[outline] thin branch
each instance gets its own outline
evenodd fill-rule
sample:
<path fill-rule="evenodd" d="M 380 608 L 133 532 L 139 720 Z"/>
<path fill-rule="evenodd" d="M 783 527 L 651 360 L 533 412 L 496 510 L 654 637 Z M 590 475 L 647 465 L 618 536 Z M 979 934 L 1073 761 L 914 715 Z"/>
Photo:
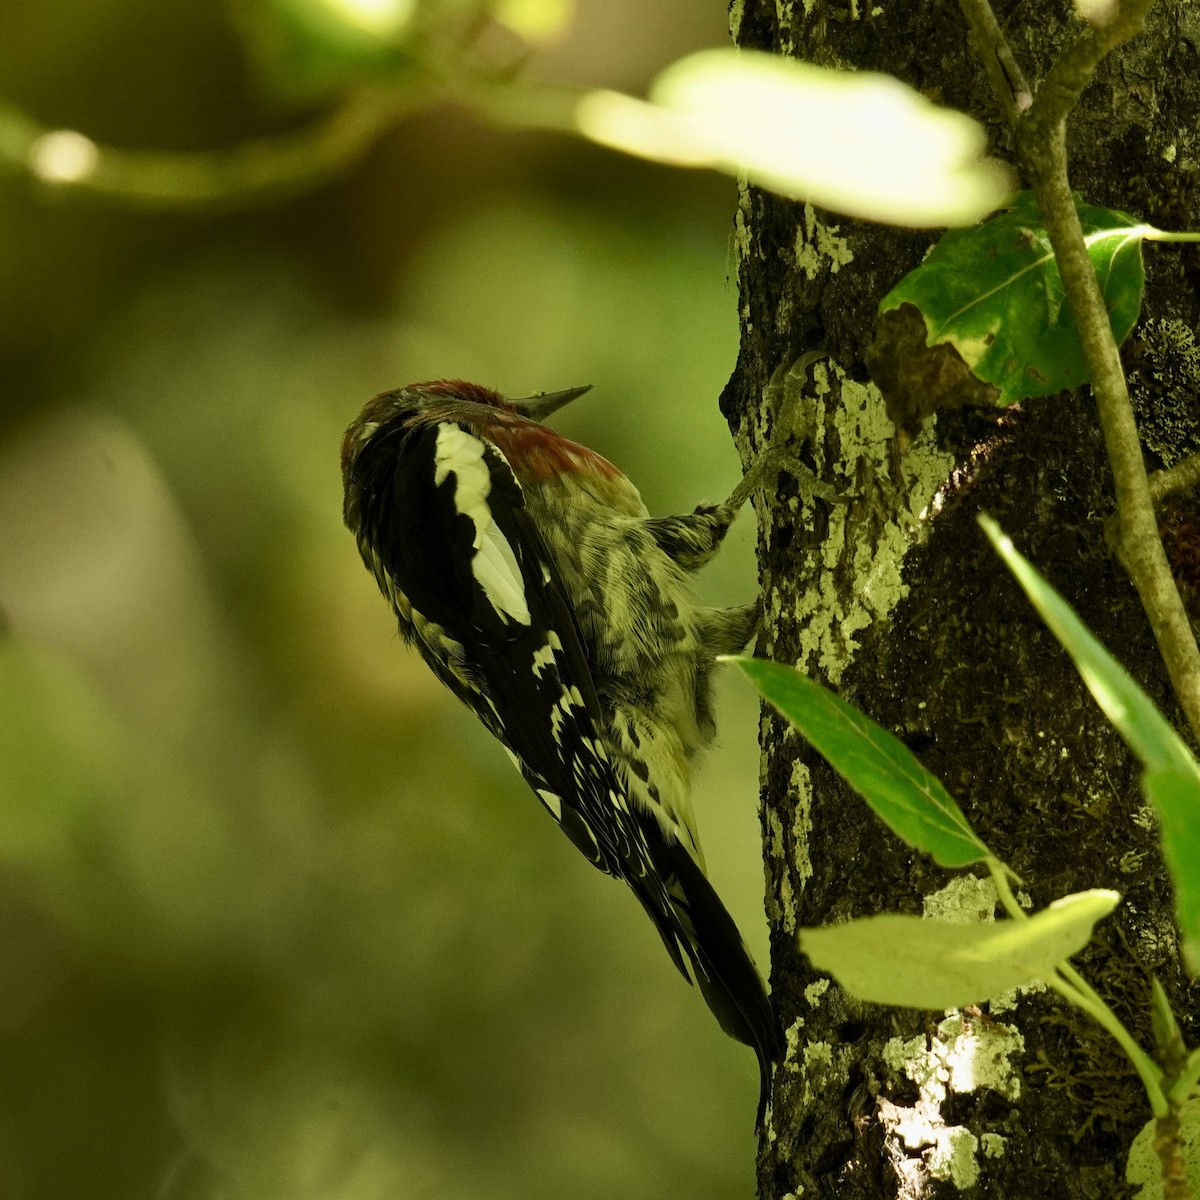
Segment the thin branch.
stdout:
<path fill-rule="evenodd" d="M 989 76 L 993 92 L 1011 123 L 1032 104 L 1032 95 L 1023 73 L 999 25 L 988 0 L 960 0 L 960 6 L 967 20 L 975 50 Z"/>
<path fill-rule="evenodd" d="M 247 140 L 227 150 L 204 152 L 133 150 L 99 143 L 74 130 L 52 129 L 0 97 L 0 172 L 28 174 L 46 186 L 119 201 L 133 207 L 161 210 L 244 207 L 315 189 L 360 159 L 388 130 L 413 111 L 446 102 L 461 104 L 498 125 L 576 133 L 575 109 L 584 90 L 557 85 L 526 83 L 516 88 L 505 78 L 442 68 L 429 61 L 425 74 L 400 86 L 365 89 L 351 95 L 338 109 L 297 130 Z"/>
<path fill-rule="evenodd" d="M 1176 492 L 1188 491 L 1200 487 L 1200 453 L 1195 453 L 1169 469 L 1158 471 L 1150 475 L 1148 480 L 1152 499 L 1156 505 L 1161 503 Z"/>
<path fill-rule="evenodd" d="M 1141 446 L 1105 302 L 1087 250 L 1066 173 L 1065 132 L 1061 121 L 1048 139 L 1023 146 L 1044 219 L 1083 348 L 1113 477 L 1119 519 L 1118 551 L 1143 604 L 1177 696 L 1194 735 L 1200 740 L 1200 653 L 1160 539 Z"/>
<path fill-rule="evenodd" d="M 429 97 L 428 88 L 416 83 L 404 89 L 373 89 L 356 93 L 335 111 L 298 130 L 248 140 L 228 150 L 209 152 L 178 152 L 129 149 L 100 144 L 75 131 L 50 128 L 4 100 L 0 100 L 0 170 L 31 175 L 46 185 L 158 210 L 240 206 L 316 188 L 363 156 L 385 131 Z"/>
<path fill-rule="evenodd" d="M 1146 16 L 1155 0 L 1119 0 L 1113 19 L 1102 25 L 1090 24 L 1065 47 L 1039 86 L 1027 119 L 1031 127 L 1045 131 L 1065 121 L 1092 77 L 1098 64 L 1109 52 L 1141 31 Z"/>
<path fill-rule="evenodd" d="M 1102 26 L 1090 26 L 1066 47 L 1049 72 L 1027 114 L 1019 114 L 1005 89 L 996 97 L 1011 119 L 1025 170 L 1035 190 L 1059 268 L 1066 298 L 1077 325 L 1113 476 L 1119 520 L 1117 551 L 1140 597 L 1178 699 L 1194 736 L 1200 741 L 1200 653 L 1159 536 L 1152 498 L 1123 370 L 1102 293 L 1085 244 L 1068 179 L 1065 120 L 1104 54 L 1140 30 L 1152 0 L 1122 0 L 1112 20 Z M 973 31 L 982 23 L 981 10 L 989 7 L 987 0 L 959 0 Z"/>

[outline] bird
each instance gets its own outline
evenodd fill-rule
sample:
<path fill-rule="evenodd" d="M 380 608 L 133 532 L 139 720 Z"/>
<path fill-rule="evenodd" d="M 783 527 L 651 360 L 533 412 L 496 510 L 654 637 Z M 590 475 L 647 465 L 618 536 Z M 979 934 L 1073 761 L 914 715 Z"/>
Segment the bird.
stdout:
<path fill-rule="evenodd" d="M 764 455 L 726 500 L 679 516 L 652 517 L 630 479 L 601 455 L 552 431 L 543 420 L 591 386 L 513 398 L 481 385 L 445 378 L 383 392 L 369 401 L 346 431 L 341 448 L 345 522 L 398 623 L 400 635 L 502 745 L 544 808 L 588 862 L 631 888 L 683 977 L 696 984 L 723 1031 L 754 1050 L 760 1068 L 759 1127 L 768 1101 L 772 1065 L 782 1054 L 781 1032 L 761 975 L 734 921 L 708 879 L 690 797 L 692 766 L 715 736 L 711 678 L 718 656 L 740 652 L 754 639 L 761 615 L 758 601 L 732 608 L 703 607 L 693 598 L 689 575 L 713 559 L 738 511 L 770 470 Z"/>

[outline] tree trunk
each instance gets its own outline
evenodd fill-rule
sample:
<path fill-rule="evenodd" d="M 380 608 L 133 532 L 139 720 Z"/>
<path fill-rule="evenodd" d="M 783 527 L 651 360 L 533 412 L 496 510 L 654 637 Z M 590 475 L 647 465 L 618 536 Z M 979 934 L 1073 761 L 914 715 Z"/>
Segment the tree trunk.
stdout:
<path fill-rule="evenodd" d="M 1075 964 L 1148 1050 L 1150 974 L 1162 981 L 1191 1046 L 1200 1038 L 1199 992 L 1181 969 L 1168 882 L 1138 787 L 1138 767 L 979 530 L 974 517 L 989 511 L 1182 730 L 1142 607 L 1104 538 L 1113 488 L 1088 390 L 1025 403 L 1015 410 L 942 414 L 903 452 L 862 363 L 880 298 L 919 261 L 934 235 L 858 223 L 747 187 L 738 216 L 742 337 L 738 368 L 721 401 L 744 450 L 781 436 L 763 392 L 773 374 L 813 348 L 829 352 L 808 374 L 795 442 L 819 476 L 848 498 L 834 505 L 794 486 L 760 512 L 759 546 L 768 627 L 759 651 L 824 681 L 900 737 L 949 788 L 980 835 L 1019 873 L 1035 907 L 1088 887 L 1115 887 L 1124 900 Z M 797 929 L 890 911 L 921 913 L 927 900 L 969 909 L 975 893 L 891 835 L 771 709 L 762 722 L 773 994 L 789 1041 L 758 1163 L 762 1197 L 946 1197 L 974 1184 L 973 1197 L 1132 1197 L 1123 1172 L 1131 1139 L 1151 1114 L 1137 1076 L 1113 1040 L 1085 1016 L 1044 990 L 963 1012 L 926 1013 L 858 1003 L 814 970 L 798 950 Z M 1073 186 L 1090 203 L 1124 210 L 1167 229 L 1200 227 L 1200 9 L 1160 3 L 1142 35 L 1105 61 L 1069 125 Z M 736 42 L 832 66 L 884 71 L 986 123 L 999 155 L 1015 159 L 956 4 L 906 1 L 869 9 L 750 0 L 733 6 Z M 1167 465 L 1198 447 L 1200 256 L 1193 248 L 1150 246 L 1143 318 L 1123 351 L 1150 466 Z M 1065 5 L 998 4 L 996 12 L 1033 84 L 1075 24 Z M 1200 527 L 1194 495 L 1163 514 L 1177 573 L 1190 552 L 1193 620 Z"/>

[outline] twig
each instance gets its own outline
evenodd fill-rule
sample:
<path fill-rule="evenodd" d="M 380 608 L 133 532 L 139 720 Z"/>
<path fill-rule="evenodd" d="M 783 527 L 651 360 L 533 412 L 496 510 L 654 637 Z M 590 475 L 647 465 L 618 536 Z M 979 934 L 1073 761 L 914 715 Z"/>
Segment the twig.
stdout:
<path fill-rule="evenodd" d="M 1169 469 L 1157 471 L 1150 475 L 1148 479 L 1152 500 L 1158 505 L 1175 493 L 1200 487 L 1200 453 L 1195 453 Z"/>
<path fill-rule="evenodd" d="M 1119 522 L 1118 551 L 1145 608 L 1177 696 L 1195 736 L 1200 740 L 1200 654 L 1160 539 L 1138 433 L 1129 400 L 1125 378 L 1100 287 L 1087 251 L 1066 174 L 1065 134 L 1061 121 L 1045 140 L 1027 148 L 1026 157 L 1063 282 L 1064 291 L 1074 315 L 1089 372 L 1113 477 Z"/>
<path fill-rule="evenodd" d="M 998 23 L 988 0 L 960 0 L 960 6 L 967 20 L 975 50 L 989 76 L 994 95 L 1005 111 L 1005 115 L 1012 123 L 1032 104 L 1032 95 L 1024 76 Z"/>
<path fill-rule="evenodd" d="M 1102 25 L 1088 24 L 1084 30 L 1064 48 L 1039 86 L 1033 105 L 1026 118 L 1031 129 L 1046 130 L 1065 121 L 1092 77 L 1099 62 L 1112 50 L 1141 31 L 1146 16 L 1155 0 L 1119 0 L 1113 19 Z"/>
<path fill-rule="evenodd" d="M 505 77 L 455 69 L 429 60 L 422 76 L 399 86 L 364 89 L 352 95 L 338 109 L 298 130 L 245 141 L 225 151 L 179 152 L 128 149 L 96 143 L 81 132 L 47 127 L 0 97 L 0 170 L 31 175 L 47 186 L 115 200 L 130 206 L 160 210 L 243 207 L 316 188 L 363 156 L 384 133 L 412 111 L 446 102 L 462 104 L 492 122 L 521 128 L 576 132 L 575 110 L 584 90 L 543 83 L 512 87 Z"/>
<path fill-rule="evenodd" d="M 1152 0 L 1122 0 L 1112 20 L 1102 27 L 1089 27 L 1067 46 L 1051 69 L 1026 115 L 1020 114 L 1006 89 L 997 98 L 1012 122 L 1025 170 L 1036 192 L 1083 349 L 1114 480 L 1119 527 L 1117 545 L 1121 559 L 1141 599 L 1177 697 L 1194 736 L 1200 741 L 1200 653 L 1159 537 L 1152 499 L 1123 371 L 1104 300 L 1086 246 L 1068 180 L 1065 120 L 1103 56 L 1140 29 Z M 992 16 L 990 28 L 982 15 L 989 0 L 959 0 L 977 44 L 986 44 L 987 37 L 1005 41 Z"/>

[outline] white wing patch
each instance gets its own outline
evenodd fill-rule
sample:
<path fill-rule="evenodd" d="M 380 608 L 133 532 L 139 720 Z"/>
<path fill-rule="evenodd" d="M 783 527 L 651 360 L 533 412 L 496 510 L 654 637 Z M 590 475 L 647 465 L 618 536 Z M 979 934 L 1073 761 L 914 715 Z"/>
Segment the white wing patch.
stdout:
<path fill-rule="evenodd" d="M 532 669 L 535 676 L 540 679 L 543 671 L 555 664 L 555 654 L 562 649 L 562 643 L 555 631 L 549 630 L 546 645 L 534 652 L 532 663 Z"/>
<path fill-rule="evenodd" d="M 531 625 L 531 619 L 515 554 L 507 539 L 494 522 L 487 500 L 491 490 L 491 478 L 486 464 L 484 443 L 455 424 L 443 422 L 438 425 L 435 455 L 435 485 L 439 485 L 452 473 L 455 478 L 455 503 L 457 511 L 469 517 L 474 526 L 472 573 L 493 607 L 505 617 L 520 624 Z"/>
<path fill-rule="evenodd" d="M 379 427 L 379 421 L 369 421 L 363 423 L 359 429 L 356 438 L 357 442 L 364 445 L 369 441 Z"/>
<path fill-rule="evenodd" d="M 555 794 L 545 789 L 537 789 L 537 794 L 556 821 L 561 823 L 562 815 L 562 803 L 560 798 Z"/>

